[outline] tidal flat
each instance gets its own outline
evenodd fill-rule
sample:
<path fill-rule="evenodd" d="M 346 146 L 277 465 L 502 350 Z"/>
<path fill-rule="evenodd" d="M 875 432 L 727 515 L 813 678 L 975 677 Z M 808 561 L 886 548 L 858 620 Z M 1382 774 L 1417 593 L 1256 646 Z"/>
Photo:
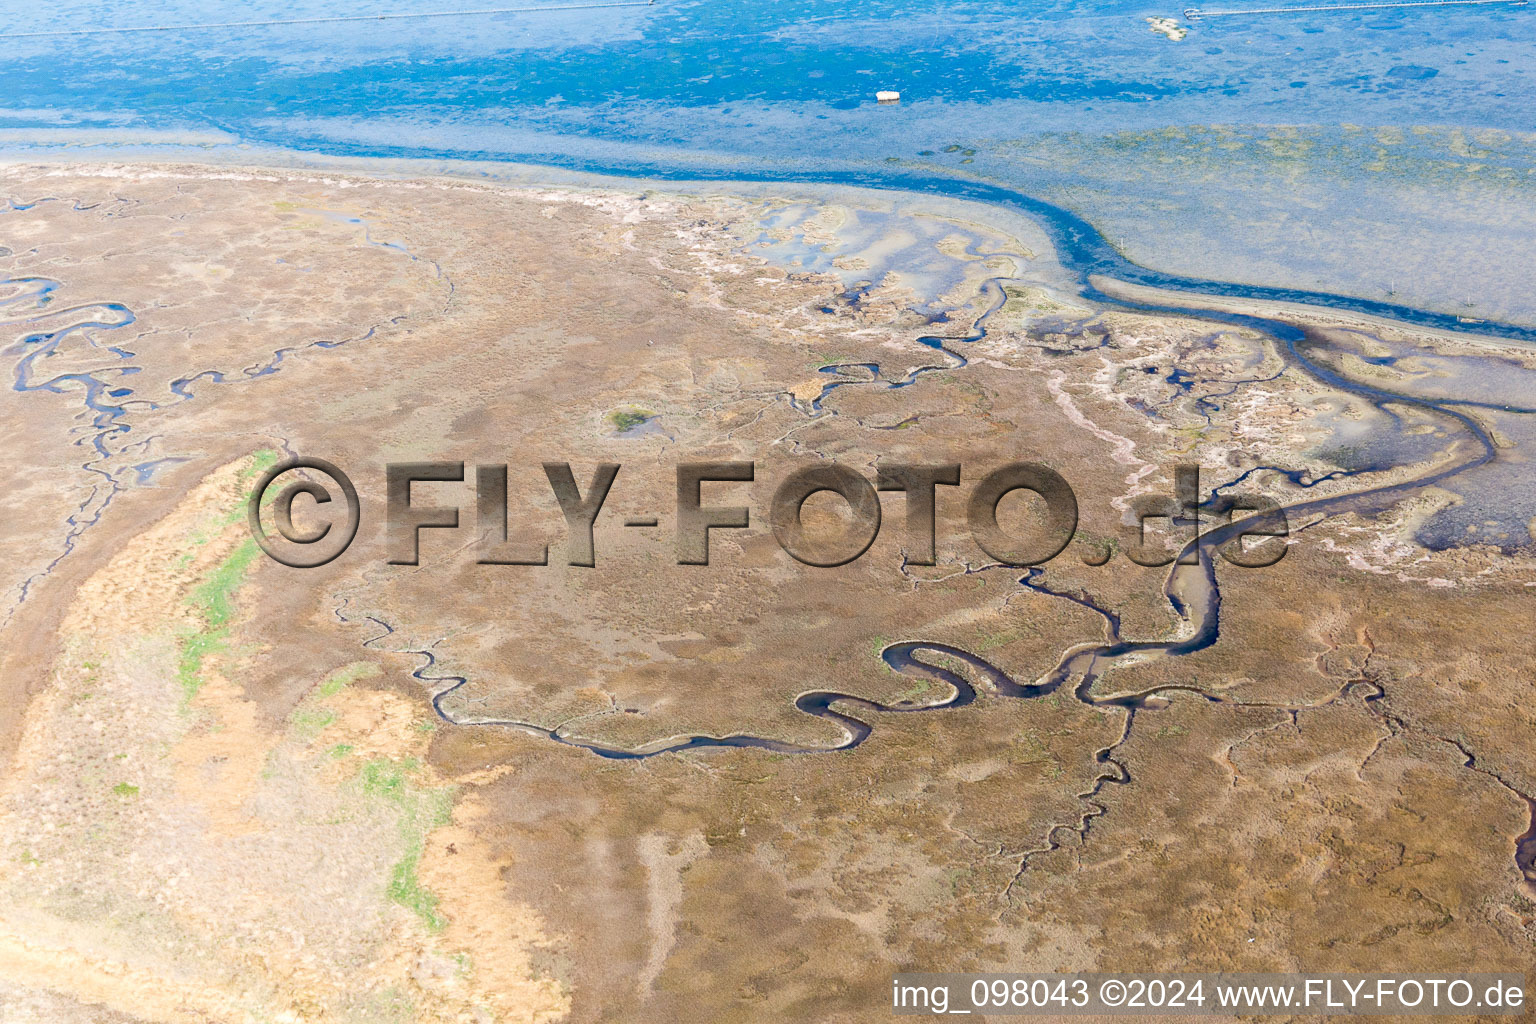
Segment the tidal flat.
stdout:
<path fill-rule="evenodd" d="M 1531 366 L 1518 342 L 1292 306 L 1079 286 L 1049 230 L 1015 210 L 855 188 L 558 180 L 496 184 L 340 169 L 10 164 L 0 169 L 0 340 L 13 382 L 0 408 L 9 441 L 0 490 L 0 753 L 0 1010 L 58 1020 L 241 1021 L 882 1020 L 894 970 L 1524 970 L 1536 935 L 1528 630 L 1533 611 L 1527 411 L 1509 398 Z M 1006 567 L 975 545 L 960 489 L 939 488 L 934 565 L 913 564 L 897 494 L 869 551 L 836 569 L 793 562 L 765 522 L 774 487 L 793 467 L 832 460 L 872 477 L 884 463 L 961 463 L 966 488 L 991 468 L 1025 458 L 1051 465 L 1077 492 L 1080 540 L 1041 568 Z M 1290 509 L 1291 543 L 1276 566 L 1136 565 L 1121 549 L 1131 499 L 1170 492 L 1178 463 L 1202 466 L 1202 499 L 1247 490 Z M 262 469 L 293 453 L 323 456 L 352 473 L 365 513 L 353 547 L 320 569 L 287 569 L 253 550 L 244 503 Z M 511 524 L 548 565 L 477 563 L 468 485 L 428 484 L 433 502 L 460 506 L 464 527 L 423 532 L 419 566 L 391 565 L 383 515 L 385 464 L 429 460 L 507 464 Z M 711 485 L 712 501 L 751 508 L 749 528 L 713 532 L 709 566 L 677 564 L 675 466 L 684 460 L 754 461 L 754 481 Z M 569 565 L 562 517 L 539 463 L 623 466 L 594 531 L 595 566 Z M 1039 509 L 1021 500 L 1000 513 L 1012 531 L 1037 526 Z M 807 504 L 809 527 L 837 534 L 836 507 Z"/>

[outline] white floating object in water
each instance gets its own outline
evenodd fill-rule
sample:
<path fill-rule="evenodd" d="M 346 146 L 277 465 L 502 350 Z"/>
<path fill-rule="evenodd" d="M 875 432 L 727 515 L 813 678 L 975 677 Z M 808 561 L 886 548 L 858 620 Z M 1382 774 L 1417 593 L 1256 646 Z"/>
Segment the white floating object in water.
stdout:
<path fill-rule="evenodd" d="M 1188 33 L 1189 29 L 1181 25 L 1173 18 L 1154 17 L 1144 19 L 1149 25 L 1152 32 L 1161 34 L 1173 41 L 1181 41 Z"/>
<path fill-rule="evenodd" d="M 884 90 L 876 92 L 876 98 L 879 103 L 895 103 L 900 101 L 900 92 Z"/>

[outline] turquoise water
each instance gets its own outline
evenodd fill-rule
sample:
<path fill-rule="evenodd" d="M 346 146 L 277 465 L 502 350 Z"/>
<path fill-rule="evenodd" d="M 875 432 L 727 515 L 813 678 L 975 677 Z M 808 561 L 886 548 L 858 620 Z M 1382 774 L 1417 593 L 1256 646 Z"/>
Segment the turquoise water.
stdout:
<path fill-rule="evenodd" d="M 86 28 L 471 8 L 474 0 L 449 3 L 73 2 L 48 7 L 6 0 L 0 10 L 11 36 L 0 50 L 0 149 L 26 155 L 70 144 L 69 155 L 110 157 L 121 146 L 257 147 L 349 156 L 514 161 L 612 173 L 877 182 L 885 175 L 980 177 L 1084 215 L 1137 262 L 1173 273 L 1353 296 L 1536 324 L 1536 304 L 1520 282 L 1536 253 L 1536 138 L 1535 25 L 1532 8 L 1499 6 L 1355 12 L 1201 21 L 1178 43 L 1150 31 L 1147 16 L 1180 16 L 1180 5 L 1113 2 L 1008 3 L 793 0 L 666 0 L 647 6 L 420 20 L 37 38 L 16 34 Z M 899 89 L 901 104 L 875 104 L 877 89 Z M 1300 136 L 1276 138 L 1272 125 L 1299 125 Z"/>
<path fill-rule="evenodd" d="M 306 2 L 68 2 L 50 7 L 5 0 L 0 11 L 10 35 L 0 53 L 0 150 L 27 155 L 70 145 L 69 156 L 108 158 L 127 146 L 194 146 L 193 154 L 244 146 L 348 156 L 513 161 L 623 174 L 693 175 L 879 181 L 884 173 L 978 177 L 1049 201 L 1087 218 L 1138 263 L 1171 273 L 1354 296 L 1491 319 L 1536 323 L 1523 269 L 1536 260 L 1536 136 L 1536 25 L 1531 7 L 1497 6 L 1303 14 L 1197 22 L 1178 43 L 1149 30 L 1147 16 L 1180 16 L 1179 5 L 1130 2 L 1005 3 L 794 0 L 666 0 L 647 6 L 400 21 L 55 37 L 17 35 L 41 31 L 451 9 L 476 3 Z M 901 104 L 875 104 L 877 89 L 899 89 Z"/>
<path fill-rule="evenodd" d="M 1146 15 L 1178 16 L 1175 4 L 935 2 L 792 0 L 663 0 L 655 6 L 446 19 L 10 40 L 0 61 L 7 107 L 84 121 L 155 128 L 212 126 L 277 143 L 530 158 L 545 151 L 529 137 L 559 135 L 561 151 L 606 143 L 672 146 L 751 158 L 816 159 L 834 145 L 841 156 L 903 156 L 964 138 L 1010 136 L 1051 129 L 1097 132 L 1170 124 L 1273 123 L 1445 124 L 1530 130 L 1536 29 L 1529 8 L 1499 7 L 1354 12 L 1200 22 L 1177 44 L 1149 31 Z M 41 18 L 36 4 L 0 3 L 12 31 L 429 10 L 432 5 L 388 3 L 65 3 Z M 875 89 L 903 91 L 900 108 L 874 108 Z M 441 9 L 497 5 L 460 0 Z M 378 134 L 393 125 L 404 133 L 393 141 Z"/>

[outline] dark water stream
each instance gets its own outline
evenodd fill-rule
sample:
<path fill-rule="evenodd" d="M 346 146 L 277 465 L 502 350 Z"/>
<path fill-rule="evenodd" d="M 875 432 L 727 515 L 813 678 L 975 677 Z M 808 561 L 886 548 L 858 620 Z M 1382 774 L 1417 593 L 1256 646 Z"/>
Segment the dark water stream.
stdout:
<path fill-rule="evenodd" d="M 463 676 L 431 675 L 438 661 L 431 650 L 409 651 L 422 661 L 413 674 L 433 690 L 432 704 L 442 719 L 456 724 L 511 727 L 612 759 L 634 760 L 684 751 L 726 747 L 759 749 L 784 754 L 821 754 L 852 749 L 869 739 L 879 715 L 935 712 L 967 706 L 981 697 L 971 675 L 990 697 L 1029 700 L 1068 688 L 1075 699 L 1106 714 L 1124 716 L 1118 739 L 1094 754 L 1103 770 L 1081 797 L 1086 808 L 1078 822 L 1052 827 L 1044 849 L 1054 849 L 1060 828 L 1084 835 L 1106 808 L 1099 798 L 1103 788 L 1132 778 L 1114 753 L 1129 737 L 1138 714 L 1166 706 L 1168 693 L 1187 692 L 1209 701 L 1298 711 L 1309 707 L 1238 702 L 1192 685 L 1170 685 L 1131 695 L 1099 696 L 1094 683 L 1126 659 L 1181 657 L 1219 642 L 1221 596 L 1213 553 L 1237 528 L 1213 528 L 1197 544 L 1198 564 L 1172 567 L 1162 595 L 1182 625 L 1175 639 L 1140 641 L 1122 639 L 1118 617 L 1086 596 L 1047 590 L 1041 569 L 1028 569 L 1019 582 L 1025 588 L 1090 608 L 1104 620 L 1104 639 L 1070 646 L 1052 669 L 1033 682 L 1019 683 L 978 655 L 934 641 L 911 640 L 889 645 L 880 656 L 894 672 L 947 686 L 949 696 L 929 702 L 888 704 L 835 690 L 807 690 L 794 699 L 797 710 L 836 725 L 845 738 L 831 746 L 802 745 L 757 735 L 681 736 L 635 751 L 580 738 L 564 725 L 551 728 L 512 719 L 471 719 L 455 714 L 443 703 L 468 682 Z M 990 203 L 1028 215 L 1047 229 L 1061 263 L 1077 277 L 1082 297 L 1102 307 L 1161 313 L 1257 330 L 1276 339 L 1288 365 L 1401 421 L 1392 409 L 1410 407 L 1439 420 L 1470 449 L 1458 459 L 1412 480 L 1299 502 L 1287 508 L 1293 522 L 1306 516 L 1381 512 L 1416 492 L 1493 461 L 1497 448 L 1485 427 L 1463 408 L 1525 413 L 1527 409 L 1481 395 L 1428 397 L 1353 380 L 1321 358 L 1329 344 L 1319 333 L 1275 318 L 1122 301 L 1101 293 L 1089 280 L 1095 274 L 1182 293 L 1300 303 L 1357 312 L 1439 330 L 1465 332 L 1470 328 L 1452 316 L 1351 297 L 1184 278 L 1142 268 L 1125 260 L 1092 227 L 1073 214 L 1002 187 L 972 180 L 849 174 L 834 183 L 931 192 Z M 126 380 L 139 371 L 126 348 L 108 348 L 114 362 L 100 369 L 49 377 L 43 368 L 48 358 L 77 333 L 97 348 L 92 332 L 116 330 L 135 322 L 131 310 L 112 302 L 56 309 L 51 304 L 59 282 L 26 277 L 0 281 L 0 326 L 21 326 L 27 333 L 4 351 L 14 360 L 13 391 L 80 392 L 90 425 L 71 441 L 91 449 L 83 468 L 103 479 L 66 525 L 65 549 L 48 567 L 24 583 L 20 596 L 72 550 L 81 532 L 98 521 L 122 483 L 101 464 L 128 448 L 110 449 L 109 440 L 131 430 L 129 408 L 156 409 L 160 405 L 137 397 Z M 922 373 L 965 366 L 962 346 L 986 337 L 988 320 L 1007 301 L 1001 277 L 983 284 L 989 302 L 965 337 L 926 336 L 918 340 L 943 358 L 891 378 L 875 363 L 826 367 L 831 380 L 803 412 L 819 415 L 828 396 L 846 385 L 905 388 Z M 277 372 L 294 349 L 282 348 L 258 364 L 231 373 L 210 368 L 169 382 L 177 401 L 192 400 L 196 383 L 251 379 Z M 1516 862 L 1526 879 L 1536 878 L 1536 800 L 1484 768 L 1462 747 L 1468 766 L 1494 778 L 1533 809 L 1532 828 L 1515 841 Z M 1479 323 L 1475 333 L 1522 341 L 1536 341 L 1536 327 Z M 347 616 L 345 600 L 335 613 L 344 622 L 370 621 L 381 631 L 364 643 L 372 647 L 396 631 L 375 615 Z M 1325 704 L 1341 699 L 1357 686 L 1373 687 L 1378 702 L 1381 688 L 1363 678 L 1347 684 Z M 648 176 L 674 180 L 686 177 L 675 169 L 643 168 Z M 372 336 L 372 329 L 357 339 L 313 342 L 303 347 L 327 348 Z M 368 244 L 400 247 L 365 236 Z M 1171 382 L 1185 383 L 1176 367 Z"/>
<path fill-rule="evenodd" d="M 950 666 L 963 666 L 993 697 L 1028 700 L 1069 687 L 1074 699 L 1103 712 L 1124 715 L 1117 739 L 1094 754 L 1102 770 L 1081 797 L 1084 807 L 1080 820 L 1051 827 L 1043 847 L 1021 854 L 1020 873 L 1034 854 L 1057 848 L 1063 829 L 1085 837 L 1094 820 L 1108 812 L 1100 797 L 1105 786 L 1130 783 L 1132 774 L 1114 754 L 1129 738 L 1138 714 L 1167 706 L 1167 693 L 1189 693 L 1211 702 L 1296 712 L 1335 703 L 1363 687 L 1378 701 L 1385 697 L 1379 686 L 1366 678 L 1350 681 L 1320 703 L 1291 705 L 1238 701 L 1193 685 L 1174 684 L 1130 695 L 1096 696 L 1095 683 L 1119 662 L 1189 655 L 1219 642 L 1221 598 L 1213 552 L 1239 530 L 1234 526 L 1210 530 L 1197 543 L 1198 565 L 1173 565 L 1162 593 L 1182 625 L 1178 638 L 1143 642 L 1121 638 L 1118 618 L 1083 595 L 1046 590 L 1040 569 L 1030 569 L 1019 581 L 1024 587 L 1088 607 L 1105 620 L 1105 639 L 1068 647 L 1054 668 L 1032 683 L 1020 683 L 978 655 L 938 642 L 911 639 L 885 647 L 880 656 L 894 672 L 948 686 L 949 696 L 930 702 L 889 704 L 834 690 L 807 690 L 794 699 L 796 710 L 836 725 L 845 738 L 829 746 L 803 745 L 751 734 L 679 736 L 638 750 L 616 747 L 578 736 L 565 725 L 550 728 L 514 719 L 473 719 L 455 715 L 443 702 L 468 683 L 463 676 L 431 674 L 437 659 L 428 649 L 411 651 L 424 662 L 412 674 L 434 689 L 433 707 L 449 723 L 515 728 L 610 759 L 632 760 L 707 748 L 753 748 L 784 754 L 820 754 L 851 750 L 870 738 L 878 715 L 939 712 L 972 704 L 980 697 L 975 683 Z M 1061 262 L 1078 277 L 1082 297 L 1102 307 L 1190 318 L 1259 331 L 1277 340 L 1287 365 L 1384 412 L 1393 423 L 1403 424 L 1395 408 L 1411 407 L 1438 418 L 1470 451 L 1415 479 L 1300 502 L 1286 508 L 1293 522 L 1316 515 L 1381 513 L 1407 497 L 1495 459 L 1497 447 L 1485 427 L 1463 408 L 1527 411 L 1479 396 L 1426 396 L 1356 381 L 1317 357 L 1329 344 L 1320 332 L 1271 317 L 1125 301 L 1104 294 L 1089 281 L 1095 274 L 1182 293 L 1314 305 L 1395 320 L 1406 325 L 1536 342 L 1536 327 L 1485 323 L 1466 325 L 1458 317 L 1353 297 L 1184 278 L 1139 267 L 1124 259 L 1089 225 L 1071 213 L 1001 187 L 970 180 L 849 176 L 835 183 L 931 192 L 997 204 L 1030 216 L 1047 229 Z M 822 369 L 833 378 L 813 401 L 799 407 L 809 415 L 822 414 L 827 396 L 846 386 L 906 387 L 922 373 L 965 366 L 962 346 L 987 337 L 987 322 L 1007 301 L 1001 277 L 982 285 L 990 301 L 964 337 L 926 336 L 918 340 L 945 358 L 889 378 L 878 363 L 838 364 Z M 1515 861 L 1525 879 L 1536 879 L 1536 800 L 1493 772 L 1478 768 L 1532 808 L 1532 828 L 1515 842 Z M 1360 467 L 1305 481 L 1297 470 L 1283 472 L 1304 487 L 1382 467 Z M 364 617 L 383 631 L 365 643 L 372 646 L 393 633 L 393 627 L 373 616 Z M 665 169 L 646 168 L 636 173 L 666 178 Z"/>

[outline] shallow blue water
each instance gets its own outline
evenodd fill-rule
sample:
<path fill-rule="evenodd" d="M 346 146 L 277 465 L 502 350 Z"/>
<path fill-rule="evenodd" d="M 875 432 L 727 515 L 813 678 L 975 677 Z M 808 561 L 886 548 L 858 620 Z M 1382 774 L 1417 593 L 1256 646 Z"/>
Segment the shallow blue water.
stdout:
<path fill-rule="evenodd" d="M 1536 322 L 1536 306 L 1513 279 L 1536 243 L 1509 210 L 1530 209 L 1536 115 L 1536 10 L 1503 5 L 1203 20 L 1180 42 L 1149 32 L 1148 15 L 1178 15 L 1184 0 L 1060 0 L 1022 5 L 985 0 L 662 0 L 654 6 L 320 25 L 32 38 L 24 32 L 468 8 L 475 2 L 398 4 L 383 0 L 68 2 L 48 8 L 2 0 L 0 22 L 11 34 L 0 48 L 0 152 L 27 152 L 67 141 L 78 158 L 105 157 L 130 144 L 277 147 L 353 157 L 465 158 L 559 164 L 604 172 L 881 183 L 896 175 L 978 177 L 1073 209 L 1133 249 L 1138 262 L 1174 273 L 1386 299 L 1405 281 L 1401 302 L 1444 312 L 1476 308 L 1476 317 Z M 1227 143 L 1177 141 L 1146 153 L 1128 146 L 1124 133 L 1213 124 L 1302 124 L 1325 132 L 1287 155 L 1260 134 L 1250 137 L 1244 173 L 1224 173 Z M 1437 183 L 1464 201 L 1458 222 L 1410 202 L 1419 180 L 1451 168 L 1472 178 Z M 1375 136 L 1348 126 L 1452 126 L 1466 137 L 1406 133 L 1391 146 L 1394 179 L 1381 178 Z M 877 88 L 902 91 L 902 104 L 874 104 Z M 1351 239 L 1380 231 L 1387 242 L 1361 250 Z M 1485 252 L 1505 252 L 1503 263 L 1485 267 Z"/>
<path fill-rule="evenodd" d="M 1301 192 L 1283 217 L 1315 225 L 1316 245 L 1286 251 L 1274 217 L 1254 215 L 1247 257 L 1221 279 L 1189 270 L 1200 242 L 1198 206 L 1160 206 L 1156 183 L 1136 184 L 1144 164 L 1183 156 L 1178 138 L 1167 149 L 1135 150 L 1125 133 L 1179 126 L 1287 123 L 1322 127 L 1274 159 L 1330 178 L 1333 191 L 1366 213 L 1362 227 L 1439 231 L 1435 204 L 1377 212 L 1369 204 L 1374 146 L 1427 176 L 1475 164 L 1483 178 L 1444 179 L 1459 188 L 1495 186 L 1532 209 L 1536 149 L 1528 132 L 1536 121 L 1536 22 L 1529 7 L 1427 8 L 1202 21 L 1177 43 L 1148 30 L 1147 16 L 1178 16 L 1179 8 L 1126 0 L 1039 3 L 788 0 L 666 0 L 651 6 L 416 20 L 33 38 L 27 32 L 401 11 L 383 2 L 66 2 L 41 17 L 35 7 L 5 0 L 0 13 L 13 36 L 0 51 L 0 148 L 23 152 L 67 141 L 82 159 L 139 141 L 226 148 L 239 143 L 348 156 L 507 160 L 669 180 L 712 177 L 898 188 L 970 199 L 1023 213 L 1039 222 L 1087 296 L 1090 273 L 1186 291 L 1326 304 L 1449 330 L 1467 329 L 1457 313 L 1483 294 L 1508 293 L 1517 272 L 1481 261 L 1454 278 L 1461 306 L 1367 285 L 1401 264 L 1400 246 L 1320 264 L 1336 213 Z M 1142 222 L 1185 231 L 1184 240 L 1131 261 L 1099 231 L 1092 200 L 1075 212 L 1037 197 L 1071 195 L 1074 183 L 1118 178 L 1146 191 Z M 1307 151 L 1331 129 L 1349 137 L 1360 166 Z M 1476 331 L 1536 342 L 1536 316 L 1475 326 Z M 1028 140 L 1086 138 L 1073 165 Z M 1401 171 L 1386 187 L 1408 195 L 1424 183 Z M 1349 125 L 1400 126 L 1400 138 L 1356 132 Z M 900 105 L 875 104 L 876 89 L 900 89 Z M 1448 136 L 1412 130 L 1438 124 L 1467 134 Z M 1228 187 L 1192 174 L 1193 191 Z M 1259 132 L 1248 147 L 1261 152 L 1275 142 Z M 1277 328 L 1249 318 L 1219 315 L 1226 322 Z M 1488 395 L 1495 409 L 1519 396 Z"/>
<path fill-rule="evenodd" d="M 1178 6 L 1125 0 L 1042 3 L 785 0 L 664 0 L 655 6 L 446 19 L 7 40 L 0 62 L 7 108 L 160 128 L 215 125 L 281 142 L 366 135 L 369 124 L 437 130 L 439 144 L 422 150 L 537 155 L 522 130 L 779 158 L 816 157 L 810 147 L 835 143 L 842 152 L 902 154 L 968 134 L 1005 137 L 1050 128 L 1095 131 L 1162 124 L 1248 122 L 1475 125 L 1529 131 L 1535 26 L 1528 8 L 1494 7 L 1336 13 L 1202 22 L 1179 44 L 1148 31 L 1146 15 L 1178 15 Z M 35 5 L 6 0 L 0 9 L 11 32 L 431 9 L 374 0 L 339 3 L 73 3 L 54 7 L 44 19 Z M 871 104 L 878 88 L 902 90 L 904 105 L 839 115 Z"/>
<path fill-rule="evenodd" d="M 881 182 L 902 177 L 974 176 L 1064 205 L 1136 243 L 1137 261 L 1173 273 L 1213 277 L 1208 249 L 1222 246 L 1217 264 L 1245 282 L 1386 298 L 1382 281 L 1405 281 L 1408 304 L 1448 310 L 1450 293 L 1486 317 L 1536 322 L 1536 307 L 1514 283 L 1520 258 L 1462 273 L 1437 271 L 1432 254 L 1410 254 L 1400 238 L 1451 230 L 1423 208 L 1387 209 L 1373 191 L 1375 139 L 1352 134 L 1347 154 L 1314 156 L 1308 189 L 1273 213 L 1275 183 L 1295 171 L 1263 164 L 1254 181 L 1213 181 L 1199 168 L 1146 179 L 1187 152 L 1132 153 L 1118 134 L 1184 125 L 1453 126 L 1475 141 L 1407 133 L 1391 147 L 1419 175 L 1471 163 L 1497 196 L 1523 203 L 1536 162 L 1531 136 L 1486 134 L 1530 132 L 1536 121 L 1536 10 L 1501 6 L 1353 12 L 1203 21 L 1178 43 L 1149 31 L 1146 16 L 1178 16 L 1183 0 L 1061 0 L 1026 4 L 953 0 L 662 0 L 652 6 L 419 20 L 36 38 L 25 32 L 475 7 L 473 0 L 407 5 L 381 0 L 300 3 L 78 0 L 48 7 L 3 0 L 0 21 L 11 34 L 0 49 L 0 151 L 21 152 L 66 141 L 84 159 L 137 140 L 218 148 L 244 144 L 340 155 L 511 160 L 628 174 Z M 1471 231 L 1484 224 L 1494 252 L 1528 244 L 1502 208 L 1478 215 L 1473 195 Z M 1389 221 L 1399 242 L 1346 253 L 1334 233 L 1368 231 Z M 1024 144 L 1065 134 L 1085 141 L 1070 161 Z M 900 90 L 898 105 L 875 104 L 878 89 Z M 1268 160 L 1269 140 L 1258 138 L 1248 149 Z M 1306 224 L 1303 248 L 1286 232 Z M 1410 179 L 1386 195 L 1413 194 Z"/>

